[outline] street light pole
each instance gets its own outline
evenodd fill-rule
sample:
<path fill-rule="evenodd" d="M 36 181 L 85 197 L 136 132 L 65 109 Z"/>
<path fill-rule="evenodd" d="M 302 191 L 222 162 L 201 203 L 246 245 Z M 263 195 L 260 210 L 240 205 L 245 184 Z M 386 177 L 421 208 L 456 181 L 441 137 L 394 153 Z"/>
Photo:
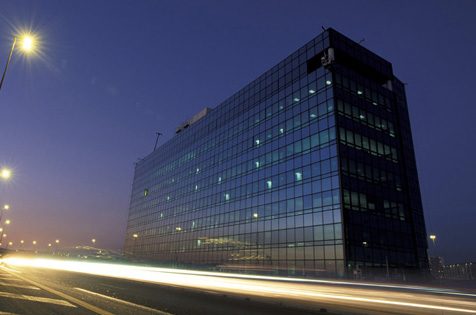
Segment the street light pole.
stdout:
<path fill-rule="evenodd" d="M 436 245 L 435 241 L 436 237 L 436 235 L 430 235 L 430 239 L 433 241 L 434 247 L 434 254 L 436 258 L 437 256 Z"/>
<path fill-rule="evenodd" d="M 8 58 L 4 72 L 2 76 L 2 78 L 0 82 L 0 91 L 1 89 L 6 73 L 9 63 L 10 62 L 13 51 L 18 37 L 16 36 L 15 35 L 14 39 L 10 53 Z"/>
<path fill-rule="evenodd" d="M 22 40 L 23 44 L 23 49 L 26 50 L 30 50 L 32 47 L 32 42 L 33 42 L 31 37 L 25 36 L 23 37 L 15 36 L 14 39 L 10 53 L 8 58 L 2 78 L 0 82 L 0 91 L 6 74 L 15 46 L 16 43 L 18 39 Z"/>
<path fill-rule="evenodd" d="M 135 249 L 136 243 L 138 236 L 138 234 L 133 234 L 134 241 L 133 245 L 133 249 L 132 254 L 134 257 L 135 253 Z"/>
<path fill-rule="evenodd" d="M 0 214 L 0 223 L 3 215 L 3 211 L 5 210 L 8 210 L 9 209 L 9 205 L 4 205 L 4 206 L 1 211 Z"/>

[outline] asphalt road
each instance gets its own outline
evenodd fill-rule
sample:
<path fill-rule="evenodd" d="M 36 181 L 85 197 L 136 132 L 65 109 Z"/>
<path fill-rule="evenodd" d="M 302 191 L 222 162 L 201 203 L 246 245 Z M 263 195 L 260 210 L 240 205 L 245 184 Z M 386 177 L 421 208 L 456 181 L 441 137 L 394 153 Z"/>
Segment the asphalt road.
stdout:
<path fill-rule="evenodd" d="M 93 275 L 85 273 L 34 267 L 3 265 L 0 269 L 0 314 L 172 314 L 176 315 L 191 314 L 353 314 L 476 314 L 476 294 L 451 290 L 440 290 L 429 288 L 407 287 L 392 287 L 331 282 L 275 281 L 259 279 L 247 279 L 197 273 L 176 273 L 170 270 L 162 271 L 149 268 L 145 271 L 138 267 L 133 267 L 118 277 Z M 131 280 L 117 277 L 132 278 L 134 268 L 142 270 L 143 276 L 135 276 L 138 280 Z M 93 267 L 86 265 L 92 272 Z"/>

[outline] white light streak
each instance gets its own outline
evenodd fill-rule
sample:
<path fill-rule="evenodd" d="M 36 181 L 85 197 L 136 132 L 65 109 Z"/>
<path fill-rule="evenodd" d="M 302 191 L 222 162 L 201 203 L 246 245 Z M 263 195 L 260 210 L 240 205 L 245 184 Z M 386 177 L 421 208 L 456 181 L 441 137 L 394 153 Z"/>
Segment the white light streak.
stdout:
<path fill-rule="evenodd" d="M 448 296 L 443 298 L 437 295 L 414 296 L 407 293 L 394 291 L 390 296 L 389 291 L 375 290 L 379 288 L 394 288 L 442 294 L 460 294 L 473 299 L 476 295 L 449 290 L 444 290 L 415 286 L 406 286 L 360 283 L 340 281 L 317 280 L 259 276 L 210 272 L 134 266 L 91 262 L 63 261 L 47 259 L 31 259 L 7 258 L 2 260 L 6 265 L 36 267 L 75 272 L 147 282 L 189 287 L 242 294 L 250 294 L 268 297 L 272 296 L 291 297 L 303 300 L 320 302 L 345 301 L 363 303 L 362 307 L 374 307 L 378 305 L 398 306 L 431 310 L 459 312 L 476 314 L 476 301 L 470 300 L 458 300 Z M 348 286 L 373 287 L 374 290 L 358 290 Z M 325 287 L 311 284 L 334 284 Z M 425 303 L 420 303 L 423 299 Z M 276 281 L 280 281 L 279 285 Z"/>

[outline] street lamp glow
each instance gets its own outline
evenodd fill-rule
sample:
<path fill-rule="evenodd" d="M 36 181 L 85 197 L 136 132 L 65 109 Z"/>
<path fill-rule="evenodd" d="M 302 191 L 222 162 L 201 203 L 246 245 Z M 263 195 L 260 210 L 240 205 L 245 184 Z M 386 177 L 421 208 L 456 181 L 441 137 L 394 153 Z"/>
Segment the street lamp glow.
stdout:
<path fill-rule="evenodd" d="M 0 83 L 0 89 L 1 89 L 11 58 L 15 48 L 15 44 L 16 44 L 18 40 L 22 45 L 24 51 L 29 52 L 32 50 L 33 42 L 33 38 L 27 35 L 23 35 L 25 36 L 15 36 L 13 42 L 7 62 Z"/>
<path fill-rule="evenodd" d="M 7 223 L 7 225 L 11 223 L 11 221 L 10 220 L 6 220 L 5 223 L 6 225 Z"/>
<path fill-rule="evenodd" d="M 9 209 L 9 205 L 4 205 L 4 209 L 7 210 Z"/>
<path fill-rule="evenodd" d="M 430 239 L 435 240 L 436 239 L 436 235 L 430 235 Z"/>
<path fill-rule="evenodd" d="M 23 49 L 26 50 L 31 50 L 33 41 L 31 37 L 27 36 L 23 38 Z"/>
<path fill-rule="evenodd" d="M 4 179 L 9 179 L 11 175 L 11 171 L 9 169 L 5 169 L 5 168 L 1 170 L 0 173 L 0 177 L 2 177 Z"/>

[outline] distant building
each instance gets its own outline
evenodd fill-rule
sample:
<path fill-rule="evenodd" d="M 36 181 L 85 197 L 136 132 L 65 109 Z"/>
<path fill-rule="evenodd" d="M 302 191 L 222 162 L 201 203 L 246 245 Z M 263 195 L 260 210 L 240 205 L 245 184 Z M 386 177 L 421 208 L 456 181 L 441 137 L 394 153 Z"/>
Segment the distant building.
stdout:
<path fill-rule="evenodd" d="M 346 277 L 403 279 L 428 273 L 427 241 L 404 85 L 394 75 L 390 63 L 332 29 L 328 29 L 212 110 L 206 110 L 180 127 L 173 138 L 136 164 L 124 250 L 131 255 L 177 266 L 312 277 L 328 276 L 340 278 Z"/>

